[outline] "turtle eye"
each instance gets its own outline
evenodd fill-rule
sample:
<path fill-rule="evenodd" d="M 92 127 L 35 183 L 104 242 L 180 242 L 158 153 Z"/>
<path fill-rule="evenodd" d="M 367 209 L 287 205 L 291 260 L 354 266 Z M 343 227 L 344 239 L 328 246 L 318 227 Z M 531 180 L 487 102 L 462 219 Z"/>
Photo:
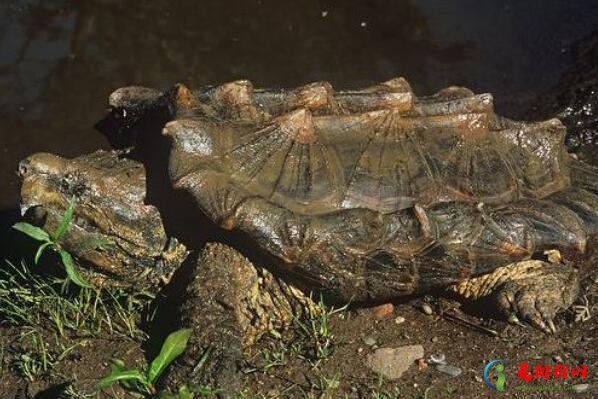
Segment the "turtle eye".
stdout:
<path fill-rule="evenodd" d="M 17 173 L 20 177 L 22 177 L 26 176 L 30 169 L 31 162 L 29 158 L 27 158 L 19 163 L 19 165 Z"/>

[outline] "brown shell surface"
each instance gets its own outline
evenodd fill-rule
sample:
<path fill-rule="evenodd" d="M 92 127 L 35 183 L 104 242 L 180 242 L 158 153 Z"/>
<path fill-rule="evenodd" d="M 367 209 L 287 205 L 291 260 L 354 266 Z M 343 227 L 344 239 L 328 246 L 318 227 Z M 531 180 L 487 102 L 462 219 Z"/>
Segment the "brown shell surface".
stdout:
<path fill-rule="evenodd" d="M 543 198 L 570 185 L 567 154 L 564 145 L 565 127 L 556 119 L 532 123 L 516 122 L 496 115 L 493 110 L 493 100 L 490 94 L 477 95 L 465 88 L 451 86 L 429 97 L 416 97 L 405 79 L 397 78 L 368 88 L 356 91 L 336 91 L 326 82 L 314 83 L 291 90 L 255 90 L 249 81 L 239 81 L 193 92 L 180 84 L 166 95 L 174 119 L 165 126 L 164 134 L 172 138 L 170 173 L 175 186 L 192 190 L 213 187 L 214 195 L 202 195 L 201 207 L 215 220 L 224 224 L 239 204 L 248 199 L 260 198 L 299 215 L 319 215 L 345 209 L 363 208 L 386 214 L 418 205 L 426 207 L 449 201 L 494 204 L 502 204 L 521 198 Z"/>
<path fill-rule="evenodd" d="M 490 94 L 476 95 L 466 88 L 449 87 L 429 97 L 416 97 L 405 79 L 397 78 L 362 90 L 336 91 L 324 81 L 289 90 L 256 89 L 246 80 L 192 91 L 180 84 L 168 92 L 132 87 L 117 90 L 110 96 L 110 106 L 129 123 L 165 114 L 167 121 L 162 133 L 170 139 L 169 174 L 173 187 L 187 192 L 199 210 L 225 229 L 235 230 L 234 243 L 267 256 L 267 266 L 281 276 L 298 280 L 301 288 L 318 291 L 339 302 L 380 301 L 433 290 L 492 270 L 546 249 L 561 248 L 585 249 L 588 236 L 598 232 L 597 170 L 574 160 L 564 148 L 565 127 L 556 119 L 533 123 L 517 122 L 495 115 Z"/>

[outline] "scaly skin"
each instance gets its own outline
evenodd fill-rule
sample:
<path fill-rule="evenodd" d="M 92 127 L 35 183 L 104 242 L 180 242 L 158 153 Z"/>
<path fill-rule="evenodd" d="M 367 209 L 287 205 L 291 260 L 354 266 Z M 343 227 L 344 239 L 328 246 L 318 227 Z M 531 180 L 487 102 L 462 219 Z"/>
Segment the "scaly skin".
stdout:
<path fill-rule="evenodd" d="M 299 318 L 306 314 L 318 314 L 319 310 L 314 302 L 300 291 L 274 275 L 264 268 L 255 266 L 235 250 L 225 245 L 212 243 L 203 249 L 199 258 L 181 310 L 182 317 L 181 325 L 195 331 L 190 340 L 185 354 L 173 369 L 165 384 L 175 387 L 181 383 L 204 384 L 208 383 L 215 387 L 225 396 L 230 395 L 241 388 L 240 367 L 243 357 L 243 350 L 252 345 L 262 334 L 283 329 L 290 325 L 294 317 Z M 198 362 L 205 356 L 205 363 L 199 367 Z"/>
<path fill-rule="evenodd" d="M 536 260 L 528 260 L 497 268 L 491 273 L 467 280 L 452 286 L 448 290 L 457 293 L 467 299 L 472 300 L 482 300 L 490 298 L 498 311 L 504 315 L 510 322 L 521 324 L 521 320 L 547 333 L 557 333 L 553 320 L 557 313 L 568 309 L 577 297 L 579 290 L 578 275 L 576 271 L 562 264 L 554 264 Z"/>

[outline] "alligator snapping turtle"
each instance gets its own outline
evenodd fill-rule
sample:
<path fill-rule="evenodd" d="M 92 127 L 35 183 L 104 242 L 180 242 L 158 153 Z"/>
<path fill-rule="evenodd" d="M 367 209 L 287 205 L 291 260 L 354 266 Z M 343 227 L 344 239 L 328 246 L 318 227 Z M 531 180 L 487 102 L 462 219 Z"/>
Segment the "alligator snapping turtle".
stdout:
<path fill-rule="evenodd" d="M 549 332 L 554 331 L 553 316 L 571 304 L 577 292 L 577 275 L 572 269 L 528 259 L 546 249 L 565 248 L 584 252 L 588 237 L 598 232 L 598 170 L 577 160 L 566 152 L 563 142 L 566 128 L 556 119 L 534 123 L 517 122 L 495 115 L 490 94 L 476 95 L 466 88 L 450 87 L 428 97 L 415 97 L 405 79 L 397 78 L 363 90 L 335 92 L 328 83 L 315 83 L 291 90 L 258 90 L 245 80 L 193 91 L 180 84 L 165 93 L 135 86 L 116 90 L 109 98 L 114 113 L 129 126 L 157 114 L 167 121 L 162 133 L 170 138 L 169 177 L 174 189 L 189 193 L 196 209 L 224 230 L 239 231 L 264 263 L 255 266 L 229 246 L 209 244 L 199 258 L 183 309 L 183 323 L 197 329 L 178 377 L 199 380 L 195 364 L 207 347 L 215 347 L 207 375 L 218 379 L 218 386 L 234 388 L 234 371 L 243 346 L 251 343 L 259 333 L 290 320 L 289 315 L 312 305 L 302 292 L 316 291 L 337 302 L 374 303 L 450 287 L 468 298 L 492 297 L 500 312 Z M 78 173 L 77 159 L 60 164 L 48 155 L 35 155 L 22 163 L 24 209 L 64 208 L 70 196 L 83 196 L 83 207 L 99 208 L 102 214 L 80 211 L 81 228 L 101 234 L 122 236 L 118 229 L 145 229 L 141 223 L 110 224 L 112 215 L 123 215 L 121 201 L 134 208 L 145 207 L 141 196 L 121 196 L 118 201 L 85 204 L 100 197 L 84 196 L 106 168 L 96 162 L 97 173 Z M 121 169 L 113 184 L 122 190 L 143 191 L 140 178 L 131 183 Z M 137 281 L 143 273 L 130 261 L 131 273 L 119 266 L 120 280 Z M 159 253 L 182 253 L 162 239 Z M 118 163 L 119 154 L 103 154 L 108 165 Z M 119 141 L 137 142 L 145 139 L 141 137 L 118 137 Z M 95 219 L 108 217 L 105 228 Z M 148 251 L 127 252 L 129 258 Z M 39 186 L 44 195 L 30 195 Z M 97 265 L 94 255 L 85 259 Z"/>

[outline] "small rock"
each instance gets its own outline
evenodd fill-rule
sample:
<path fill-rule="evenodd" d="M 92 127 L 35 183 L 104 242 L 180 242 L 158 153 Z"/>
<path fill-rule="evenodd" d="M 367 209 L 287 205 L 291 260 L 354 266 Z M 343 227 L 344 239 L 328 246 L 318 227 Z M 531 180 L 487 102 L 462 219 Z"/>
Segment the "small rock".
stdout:
<path fill-rule="evenodd" d="M 433 311 L 430 305 L 426 303 L 423 303 L 421 306 L 422 311 L 426 314 L 428 315 L 432 315 Z"/>
<path fill-rule="evenodd" d="M 439 341 L 438 337 L 435 336 L 431 338 L 431 342 L 433 343 L 437 343 Z"/>
<path fill-rule="evenodd" d="M 394 305 L 391 303 L 386 303 L 372 308 L 374 314 L 377 319 L 382 320 L 380 319 L 385 319 L 391 316 L 394 310 Z"/>
<path fill-rule="evenodd" d="M 555 363 L 563 363 L 563 358 L 559 355 L 555 355 L 557 356 L 553 356 L 553 359 Z"/>
<path fill-rule="evenodd" d="M 424 348 L 420 345 L 414 345 L 395 348 L 379 348 L 373 353 L 368 355 L 366 359 L 366 363 L 370 369 L 390 380 L 396 380 L 413 364 L 419 359 L 424 358 Z"/>
<path fill-rule="evenodd" d="M 428 364 L 424 358 L 419 358 L 421 359 L 417 359 L 416 362 L 418 370 L 419 371 L 421 371 L 427 368 L 428 366 Z"/>
<path fill-rule="evenodd" d="M 436 366 L 436 369 L 441 372 L 456 378 L 458 376 L 463 372 L 460 368 L 455 366 L 441 364 Z"/>
<path fill-rule="evenodd" d="M 371 347 L 375 346 L 377 343 L 376 339 L 375 339 L 372 337 L 367 337 L 363 340 L 365 344 Z"/>
<path fill-rule="evenodd" d="M 574 384 L 576 385 L 572 385 L 571 388 L 575 393 L 582 393 L 588 390 L 589 386 L 589 384 Z"/>
<path fill-rule="evenodd" d="M 397 324 L 401 324 L 407 320 L 404 317 L 400 316 L 399 316 L 395 318 L 395 323 Z"/>

